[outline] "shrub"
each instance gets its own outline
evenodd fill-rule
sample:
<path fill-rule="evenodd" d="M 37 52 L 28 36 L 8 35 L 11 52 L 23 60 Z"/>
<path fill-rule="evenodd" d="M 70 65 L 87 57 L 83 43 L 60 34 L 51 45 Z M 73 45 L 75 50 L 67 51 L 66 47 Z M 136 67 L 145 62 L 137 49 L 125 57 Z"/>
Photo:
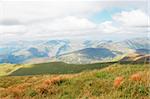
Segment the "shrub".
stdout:
<path fill-rule="evenodd" d="M 60 85 L 63 81 L 64 83 L 65 79 L 59 77 L 55 77 L 55 78 L 48 79 L 43 81 L 43 84 L 50 85 Z"/>
<path fill-rule="evenodd" d="M 18 88 L 18 87 L 14 88 L 9 89 L 9 93 L 12 94 L 13 97 L 20 97 L 23 92 L 23 90 Z"/>
<path fill-rule="evenodd" d="M 121 75 L 120 77 L 116 77 L 114 81 L 114 86 L 116 87 L 120 87 L 120 86 L 123 82 L 124 79 Z"/>
<path fill-rule="evenodd" d="M 136 73 L 136 74 L 131 75 L 130 79 L 131 77 L 131 80 L 136 81 L 140 81 L 141 79 L 142 78 L 140 73 Z"/>

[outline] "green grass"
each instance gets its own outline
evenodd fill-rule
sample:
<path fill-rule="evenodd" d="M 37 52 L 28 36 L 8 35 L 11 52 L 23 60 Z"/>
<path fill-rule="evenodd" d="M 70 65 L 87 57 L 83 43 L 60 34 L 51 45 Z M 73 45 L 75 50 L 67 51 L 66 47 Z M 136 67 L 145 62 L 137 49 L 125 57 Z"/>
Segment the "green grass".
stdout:
<path fill-rule="evenodd" d="M 27 67 L 31 67 L 33 65 L 29 64 L 0 64 L 0 76 L 3 76 L 8 75 L 17 70 L 20 68 Z"/>
<path fill-rule="evenodd" d="M 26 99 L 150 99 L 150 69 L 149 64 L 113 64 L 108 67 L 89 71 L 84 71 L 80 73 L 76 74 L 72 74 L 60 75 L 62 74 L 54 75 L 43 75 L 23 76 L 5 76 L 0 78 L 0 98 L 14 99 L 18 98 L 19 99 L 21 98 Z M 118 88 L 114 87 L 114 79 L 119 76 L 120 76 L 124 77 L 123 82 Z M 131 79 L 131 75 L 135 74 L 140 72 L 141 76 L 141 80 L 137 81 L 135 81 Z"/>
<path fill-rule="evenodd" d="M 28 66 L 20 68 L 15 71 L 14 71 L 8 75 L 15 76 L 19 76 L 32 75 L 51 74 L 69 74 L 78 73 L 84 70 L 84 71 L 86 70 L 90 70 L 103 68 L 108 66 L 113 63 L 103 63 L 87 64 L 76 64 L 78 65 L 74 64 L 68 64 L 61 62 L 53 62 L 49 63 L 45 63 L 30 65 L 28 68 Z"/>

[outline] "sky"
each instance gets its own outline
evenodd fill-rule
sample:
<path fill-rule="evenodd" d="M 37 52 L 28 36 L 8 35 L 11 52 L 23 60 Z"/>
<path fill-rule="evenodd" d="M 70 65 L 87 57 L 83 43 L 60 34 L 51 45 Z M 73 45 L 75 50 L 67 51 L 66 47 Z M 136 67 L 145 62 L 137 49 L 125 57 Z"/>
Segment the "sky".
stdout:
<path fill-rule="evenodd" d="M 120 40 L 141 37 L 149 37 L 149 17 L 150 13 L 148 10 L 148 6 L 149 0 L 0 0 L 0 40 L 1 42 L 17 40 L 36 40 L 59 39 L 92 39 L 92 40 L 96 39 L 101 40 L 105 39 L 112 40 Z"/>

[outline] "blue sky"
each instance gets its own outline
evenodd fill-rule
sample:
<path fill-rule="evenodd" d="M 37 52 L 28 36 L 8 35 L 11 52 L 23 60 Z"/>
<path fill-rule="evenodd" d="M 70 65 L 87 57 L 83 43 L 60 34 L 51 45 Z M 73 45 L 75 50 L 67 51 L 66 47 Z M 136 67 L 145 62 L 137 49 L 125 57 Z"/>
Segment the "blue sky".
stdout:
<path fill-rule="evenodd" d="M 91 16 L 90 19 L 96 23 L 100 23 L 106 21 L 111 21 L 112 19 L 112 15 L 117 14 L 115 13 L 120 13 L 121 11 L 125 11 L 125 9 L 114 7 L 111 8 L 107 9 L 109 8 L 103 9 L 103 10 L 96 13 Z"/>
<path fill-rule="evenodd" d="M 17 1 L 9 1 L 0 1 L 0 37 L 0 41 L 13 40 L 29 40 L 52 39 L 78 39 L 76 38 L 85 39 L 109 39 L 116 40 L 132 38 L 139 37 L 145 37 L 149 35 L 147 31 L 149 27 L 148 20 L 149 14 L 148 16 L 147 0 L 137 0 L 132 1 L 122 0 L 109 0 L 103 1 L 105 0 L 89 1 L 84 0 L 78 1 L 73 0 L 71 1 L 55 0 L 46 1 L 48 0 L 28 1 L 23 0 Z"/>

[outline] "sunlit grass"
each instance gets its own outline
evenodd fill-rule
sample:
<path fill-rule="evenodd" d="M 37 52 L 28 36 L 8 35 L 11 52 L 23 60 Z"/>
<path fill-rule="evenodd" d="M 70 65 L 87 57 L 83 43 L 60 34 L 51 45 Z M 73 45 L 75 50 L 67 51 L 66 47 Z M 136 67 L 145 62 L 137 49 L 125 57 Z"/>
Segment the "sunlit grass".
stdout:
<path fill-rule="evenodd" d="M 55 99 L 107 99 L 149 99 L 150 97 L 150 68 L 148 64 L 144 65 L 140 64 L 121 64 L 123 65 L 117 64 L 115 64 L 108 67 L 102 69 L 89 71 L 84 71 L 80 73 L 76 74 L 56 75 L 27 76 L 11 77 L 1 77 L 0 80 L 0 98 L 8 98 L 13 99 L 19 98 L 32 99 L 48 99 L 46 98 Z"/>

